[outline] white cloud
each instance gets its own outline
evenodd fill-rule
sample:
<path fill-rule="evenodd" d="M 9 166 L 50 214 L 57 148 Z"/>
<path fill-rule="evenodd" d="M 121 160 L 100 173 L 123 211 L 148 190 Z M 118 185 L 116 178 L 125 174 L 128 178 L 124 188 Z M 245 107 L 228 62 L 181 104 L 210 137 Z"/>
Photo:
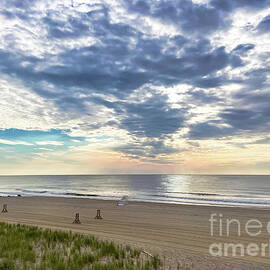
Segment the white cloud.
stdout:
<path fill-rule="evenodd" d="M 33 146 L 33 144 L 27 142 L 21 141 L 14 141 L 2 139 L 0 139 L 0 143 L 2 144 L 11 145 L 20 145 Z"/>
<path fill-rule="evenodd" d="M 59 146 L 64 145 L 64 142 L 58 141 L 39 141 L 41 142 L 36 142 L 37 145 L 48 145 Z"/>
<path fill-rule="evenodd" d="M 78 143 L 82 142 L 79 140 L 70 140 L 73 142 Z"/>

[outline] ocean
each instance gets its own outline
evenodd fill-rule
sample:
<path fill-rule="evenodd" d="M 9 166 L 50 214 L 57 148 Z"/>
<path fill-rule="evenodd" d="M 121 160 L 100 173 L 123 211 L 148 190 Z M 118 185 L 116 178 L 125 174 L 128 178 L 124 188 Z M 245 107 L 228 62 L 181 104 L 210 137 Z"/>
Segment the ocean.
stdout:
<path fill-rule="evenodd" d="M 148 174 L 146 175 L 66 175 L 26 176 L 0 176 L 0 196 L 50 196 L 73 197 L 94 198 L 118 200 L 123 196 L 128 196 L 128 199 L 134 201 L 143 201 L 168 203 L 187 204 L 225 205 L 232 206 L 245 206 L 270 207 L 270 175 L 168 175 Z"/>

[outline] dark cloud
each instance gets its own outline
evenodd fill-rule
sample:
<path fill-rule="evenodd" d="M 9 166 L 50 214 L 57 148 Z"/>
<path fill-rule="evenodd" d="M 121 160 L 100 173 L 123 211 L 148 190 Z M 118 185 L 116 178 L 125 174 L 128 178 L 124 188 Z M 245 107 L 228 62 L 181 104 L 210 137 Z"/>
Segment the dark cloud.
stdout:
<path fill-rule="evenodd" d="M 244 92 L 240 90 L 233 97 L 233 104 L 231 104 L 231 108 L 225 108 L 218 114 L 217 119 L 220 120 L 206 122 L 197 124 L 190 127 L 190 131 L 187 137 L 193 139 L 217 138 L 229 136 L 239 134 L 244 132 L 253 133 L 269 133 L 270 129 L 270 111 L 269 107 L 270 97 L 269 91 L 262 91 L 258 93 L 257 91 L 252 91 Z M 205 100 L 201 102 L 207 103 Z M 240 146 L 244 146 L 244 144 L 240 144 Z M 263 143 L 264 141 L 260 142 Z"/>
<path fill-rule="evenodd" d="M 211 2 L 210 0 L 210 5 L 216 8 L 216 9 L 223 10 L 227 12 L 230 12 L 237 8 L 256 9 L 261 9 L 267 7 L 269 4 L 270 6 L 270 1 L 268 0 L 259 0 L 261 1 L 253 0 L 236 0 L 238 1 L 232 0 L 225 0 L 227 1 L 221 0 L 212 0 Z"/>
<path fill-rule="evenodd" d="M 232 96 L 233 102 L 230 107 L 222 110 L 217 116 L 218 120 L 201 123 L 191 126 L 188 138 L 195 139 L 216 138 L 229 136 L 239 134 L 244 132 L 251 133 L 269 133 L 270 129 L 270 111 L 269 107 L 270 97 L 269 91 L 261 89 L 259 93 L 258 90 L 253 90 L 246 88 L 248 89 L 241 89 Z M 205 98 L 202 103 L 207 103 L 208 98 Z M 240 144 L 238 146 L 243 146 L 246 144 Z"/>
<path fill-rule="evenodd" d="M 217 138 L 226 137 L 233 134 L 234 133 L 234 129 L 229 127 L 218 126 L 213 123 L 203 122 L 205 123 L 199 123 L 191 126 L 190 129 L 190 130 L 187 136 L 190 139 L 196 140 L 207 139 L 211 139 Z"/>
<path fill-rule="evenodd" d="M 128 7 L 133 10 L 133 11 L 138 12 L 142 14 L 149 14 L 151 6 L 150 8 L 150 6 L 147 2 L 147 1 L 138 0 L 136 1 L 130 1 L 128 0 L 127 3 Z"/>
<path fill-rule="evenodd" d="M 166 97 L 162 96 L 155 96 L 142 103 L 126 103 L 124 106 L 124 117 L 121 121 L 120 128 L 126 129 L 128 131 L 132 134 L 141 137 L 159 138 L 165 135 L 172 134 L 182 127 L 185 117 L 185 111 L 181 109 L 177 109 L 171 108 L 169 104 L 166 101 Z"/>
<path fill-rule="evenodd" d="M 179 35 L 168 38 L 153 38 L 147 37 L 131 26 L 120 23 L 111 23 L 107 10 L 102 5 L 99 9 L 77 18 L 71 17 L 64 21 L 52 19 L 50 15 L 46 15 L 43 22 L 49 30 L 49 35 L 52 39 L 57 38 L 75 38 L 85 34 L 91 27 L 92 35 L 100 40 L 92 45 L 73 49 L 61 48 L 62 52 L 56 55 L 48 54 L 41 58 L 31 57 L 15 52 L 4 50 L 0 52 L 6 61 L 2 62 L 1 69 L 5 73 L 20 79 L 37 93 L 43 97 L 56 100 L 57 105 L 62 104 L 64 100 L 73 100 L 79 93 L 90 96 L 94 93 L 109 95 L 122 99 L 140 87 L 148 83 L 156 85 L 170 86 L 179 83 L 187 83 L 202 87 L 216 87 L 222 83 L 222 79 L 218 77 L 203 78 L 229 66 L 235 67 L 242 64 L 239 56 L 229 54 L 224 47 L 213 48 L 207 39 L 201 38 L 191 41 Z M 85 109 L 84 103 L 87 99 L 77 99 L 78 106 L 72 107 Z M 44 83 L 53 85 L 54 90 L 44 87 Z M 52 56 L 59 64 L 49 63 Z M 180 57 L 176 55 L 180 48 L 183 52 Z M 28 66 L 19 65 L 28 61 Z M 78 28 L 82 30 L 78 34 Z M 81 101 L 82 106 L 78 105 Z"/>
<path fill-rule="evenodd" d="M 262 90 L 269 86 L 269 82 L 268 84 L 267 79 L 268 81 L 267 77 L 270 71 L 270 67 L 261 65 L 263 66 L 262 67 L 256 68 L 249 70 L 242 75 L 244 75 L 244 79 L 242 83 L 244 84 L 246 91 L 251 91 Z"/>
<path fill-rule="evenodd" d="M 261 88 L 261 92 L 254 91 L 244 92 L 239 92 L 234 95 L 235 108 L 226 109 L 221 112 L 219 116 L 223 119 L 224 122 L 230 125 L 237 131 L 245 130 L 255 132 L 269 132 L 270 128 L 270 111 L 269 107 L 270 97 L 269 91 L 263 91 Z"/>
<path fill-rule="evenodd" d="M 83 18 L 85 16 L 79 17 L 70 17 L 66 20 L 61 20 L 53 19 L 51 16 L 51 12 L 48 12 L 47 16 L 43 19 L 44 24 L 47 25 L 48 33 L 49 38 L 56 38 L 60 39 L 71 38 L 78 38 L 78 37 L 86 35 L 89 30 L 89 25 L 85 24 Z M 52 16 L 56 17 L 61 18 L 60 13 L 57 17 L 54 11 Z"/>
<path fill-rule="evenodd" d="M 189 91 L 188 93 L 192 98 L 193 103 L 200 104 L 207 104 L 216 103 L 222 101 L 222 99 L 221 98 L 217 96 L 212 94 L 208 94 L 205 92 L 201 90 L 196 90 L 198 91 Z"/>
<path fill-rule="evenodd" d="M 209 78 L 201 78 L 194 81 L 194 85 L 201 88 L 215 88 L 225 84 L 225 78 L 219 77 L 211 77 Z"/>
<path fill-rule="evenodd" d="M 238 109 L 234 108 L 236 109 L 227 109 L 220 113 L 220 117 L 227 123 L 232 126 L 235 130 L 245 130 L 249 131 L 256 130 L 256 131 L 263 130 L 268 127 L 264 126 L 269 123 L 270 109 L 256 110 L 242 109 Z"/>
<path fill-rule="evenodd" d="M 7 19 L 14 19 L 16 16 L 11 12 L 7 10 L 0 10 L 0 14 L 2 15 Z"/>
<path fill-rule="evenodd" d="M 126 2 L 128 9 L 132 12 L 137 12 L 146 15 L 161 19 L 161 20 L 172 23 L 180 28 L 184 31 L 190 33 L 201 33 L 206 34 L 220 28 L 224 28 L 226 24 L 226 20 L 224 17 L 223 11 L 221 11 L 209 5 L 202 5 L 196 4 L 191 1 L 185 0 L 171 1 L 173 0 L 163 1 L 145 1 L 144 5 L 141 4 L 141 1 L 132 1 L 127 0 Z"/>
<path fill-rule="evenodd" d="M 0 10 L 0 15 L 2 15 L 7 19 L 11 20 L 18 19 L 25 21 L 31 21 L 32 19 L 32 15 L 35 13 L 34 8 L 38 2 L 37 0 L 24 0 L 26 1 L 14 0 L 11 1 L 7 0 L 3 0 L 1 1 Z"/>
<path fill-rule="evenodd" d="M 234 48 L 232 52 L 242 54 L 244 54 L 249 51 L 255 48 L 255 45 L 253 44 L 240 44 Z"/>
<path fill-rule="evenodd" d="M 142 158 L 153 159 L 157 158 L 156 160 L 152 160 L 152 162 L 156 162 L 165 155 L 169 155 L 185 151 L 185 149 L 181 149 L 172 147 L 164 144 L 164 142 L 159 140 L 149 140 L 145 142 L 140 142 L 123 145 L 118 146 L 113 148 L 114 151 L 120 152 L 127 156 L 131 158 Z"/>
<path fill-rule="evenodd" d="M 120 128 L 128 131 L 132 135 L 139 137 L 154 138 L 158 138 L 163 139 L 168 135 L 172 134 L 182 127 L 184 123 L 186 113 L 186 109 L 171 108 L 171 106 L 167 100 L 167 96 L 161 95 L 154 95 L 143 102 L 138 103 L 128 101 L 116 102 L 111 102 L 95 97 L 91 99 L 95 103 L 106 107 L 111 109 L 121 117 L 117 125 Z"/>
<path fill-rule="evenodd" d="M 249 108 L 255 108 L 258 110 L 263 110 L 268 108 L 270 101 L 270 95 L 269 91 L 263 91 L 263 89 L 262 88 L 260 92 L 255 91 L 245 92 L 239 92 L 234 95 L 234 99 L 238 101 L 238 103 L 242 106 L 249 106 Z"/>
<path fill-rule="evenodd" d="M 199 40 L 198 42 L 186 47 L 184 53 L 181 57 L 177 57 L 174 55 L 168 55 L 160 54 L 159 58 L 155 59 L 143 58 L 139 55 L 135 60 L 138 66 L 147 71 L 148 71 L 152 82 L 170 86 L 171 85 L 179 83 L 186 83 L 194 85 L 194 86 L 203 85 L 211 87 L 217 86 L 221 81 L 221 79 L 215 78 L 209 79 L 205 79 L 204 76 L 210 75 L 229 66 L 236 67 L 242 65 L 241 59 L 239 56 L 231 55 L 226 52 L 225 47 L 219 47 L 215 49 L 212 49 L 210 44 L 204 40 Z"/>
<path fill-rule="evenodd" d="M 131 144 L 122 145 L 115 147 L 112 148 L 114 151 L 122 153 L 131 158 L 139 158 L 144 156 L 145 154 L 145 149 L 139 144 L 135 144 L 129 143 Z"/>
<path fill-rule="evenodd" d="M 265 17 L 264 17 L 262 21 L 261 21 L 257 27 L 257 28 L 260 32 L 267 33 L 265 32 L 270 32 L 270 15 L 269 15 Z"/>
<path fill-rule="evenodd" d="M 128 131 L 132 137 L 147 141 L 146 145 L 142 142 L 129 146 L 121 146 L 118 151 L 135 156 L 142 156 L 142 152 L 147 149 L 149 158 L 172 153 L 177 150 L 164 144 L 165 139 L 184 127 L 188 127 L 189 105 L 184 108 L 172 108 L 167 96 L 148 91 L 152 96 L 148 98 L 141 96 L 142 101 L 129 100 L 134 92 L 141 88 L 145 91 L 146 85 L 167 87 L 185 83 L 200 90 L 191 90 L 187 92 L 188 100 L 197 105 L 224 102 L 219 91 L 220 86 L 233 82 L 223 71 L 227 68 L 235 68 L 244 66 L 247 53 L 255 48 L 254 43 L 240 44 L 230 51 L 224 46 L 215 47 L 207 38 L 213 31 L 226 29 L 230 24 L 230 15 L 237 8 L 262 8 L 269 4 L 269 1 L 230 0 L 226 1 L 212 0 L 207 5 L 197 4 L 187 0 L 165 1 L 125 1 L 128 10 L 145 16 L 149 16 L 167 23 L 172 23 L 182 30 L 183 35 L 167 36 L 153 36 L 145 34 L 132 25 L 110 19 L 111 13 L 107 5 L 89 5 L 95 9 L 86 13 L 74 11 L 63 14 L 59 11 L 46 10 L 39 14 L 39 26 L 48 32 L 43 41 L 57 46 L 57 51 L 46 51 L 41 57 L 35 57 L 26 52 L 9 47 L 0 50 L 0 70 L 3 74 L 22 81 L 26 86 L 45 99 L 52 100 L 61 112 L 70 114 L 72 118 L 78 115 L 87 115 L 91 113 L 91 105 L 109 108 L 117 119 L 103 123 L 88 123 L 91 128 L 99 128 L 103 125 L 111 125 Z M 266 105 L 270 98 L 264 93 L 260 94 L 253 92 L 268 87 L 267 77 L 270 69 L 266 66 L 243 73 L 244 79 L 237 79 L 244 87 L 231 98 L 235 100 L 219 113 L 217 122 L 211 121 L 190 126 L 189 138 L 194 139 L 216 138 L 228 136 L 243 130 L 257 130 L 269 123 L 269 110 Z M 27 14 L 24 20 L 34 20 L 31 9 L 25 7 L 34 6 L 34 1 L 5 1 L 5 9 L 0 11 L 9 19 Z M 93 43 L 76 46 L 65 46 L 67 41 L 93 37 Z M 268 15 L 257 27 L 263 29 L 268 22 Z M 29 11 L 23 13 L 23 8 Z"/>
<path fill-rule="evenodd" d="M 259 1 L 255 0 L 241 0 L 237 1 L 233 0 L 213 0 L 206 4 L 197 4 L 188 0 L 180 0 L 174 1 L 172 0 L 156 1 L 147 0 L 143 2 L 136 0 L 126 0 L 125 2 L 127 7 L 130 12 L 134 12 L 158 18 L 164 22 L 168 22 L 175 25 L 185 32 L 191 34 L 205 35 L 217 30 L 223 30 L 230 26 L 231 21 L 230 16 L 235 9 L 243 8 L 246 9 L 261 9 L 270 5 L 270 0 L 264 0 Z"/>
<path fill-rule="evenodd" d="M 22 1 L 18 0 L 11 0 L 13 1 L 7 0 L 2 0 L 1 3 L 2 7 L 8 8 L 12 8 L 23 9 L 28 8 L 34 6 L 37 2 L 37 0 L 26 0 Z"/>
<path fill-rule="evenodd" d="M 229 109 L 224 110 L 220 115 L 224 120 L 224 121 L 232 126 L 236 129 L 241 130 L 246 130 L 256 132 L 261 132 L 269 130 L 269 125 L 270 121 L 269 119 L 270 113 L 269 104 L 270 100 L 268 76 L 270 69 L 267 65 L 265 67 L 257 68 L 248 71 L 244 74 L 245 78 L 243 84 L 243 88 L 238 91 L 232 96 L 233 100 L 233 107 Z"/>

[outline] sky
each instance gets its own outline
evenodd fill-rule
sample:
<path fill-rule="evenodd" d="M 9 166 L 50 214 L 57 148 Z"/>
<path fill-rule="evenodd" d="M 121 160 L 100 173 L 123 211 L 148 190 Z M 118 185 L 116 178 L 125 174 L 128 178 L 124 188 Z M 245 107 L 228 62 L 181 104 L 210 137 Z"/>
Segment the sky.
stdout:
<path fill-rule="evenodd" d="M 1 0 L 0 12 L 0 174 L 94 174 L 161 173 L 241 174 L 270 174 L 270 0 L 101 0 Z"/>

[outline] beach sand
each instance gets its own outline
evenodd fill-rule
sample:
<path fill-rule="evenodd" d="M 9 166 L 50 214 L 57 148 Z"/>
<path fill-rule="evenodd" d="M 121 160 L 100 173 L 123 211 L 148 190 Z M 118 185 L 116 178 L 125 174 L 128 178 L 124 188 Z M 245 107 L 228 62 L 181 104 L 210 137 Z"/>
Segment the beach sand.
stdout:
<path fill-rule="evenodd" d="M 120 244 L 126 244 L 143 249 L 151 254 L 158 254 L 165 263 L 166 269 L 175 269 L 178 261 L 183 268 L 191 267 L 189 269 L 270 269 L 270 255 L 268 247 L 265 256 L 223 257 L 214 257 L 209 255 L 209 245 L 215 242 L 220 243 L 240 243 L 244 244 L 253 243 L 268 243 L 270 235 L 266 229 L 266 224 L 270 219 L 270 209 L 254 209 L 230 207 L 223 207 L 167 204 L 155 203 L 131 202 L 127 205 L 119 207 L 115 201 L 111 201 L 81 198 L 32 197 L 0 197 L 0 208 L 4 204 L 8 204 L 8 213 L 0 213 L 0 221 L 32 225 L 36 225 L 40 227 L 64 230 L 70 230 L 82 233 L 91 234 L 103 239 L 112 240 Z M 214 236 L 210 236 L 210 224 L 209 219 L 211 213 L 223 214 L 223 219 L 230 218 L 237 218 L 241 225 L 241 236 L 237 236 L 237 226 L 231 225 L 230 230 L 230 237 L 218 236 L 218 223 L 215 223 Z M 245 233 L 244 226 L 247 221 L 254 218 L 260 220 L 264 226 L 260 235 L 252 237 Z M 76 212 L 80 214 L 81 224 L 72 224 Z M 95 220 L 96 210 L 101 208 L 102 220 Z"/>

